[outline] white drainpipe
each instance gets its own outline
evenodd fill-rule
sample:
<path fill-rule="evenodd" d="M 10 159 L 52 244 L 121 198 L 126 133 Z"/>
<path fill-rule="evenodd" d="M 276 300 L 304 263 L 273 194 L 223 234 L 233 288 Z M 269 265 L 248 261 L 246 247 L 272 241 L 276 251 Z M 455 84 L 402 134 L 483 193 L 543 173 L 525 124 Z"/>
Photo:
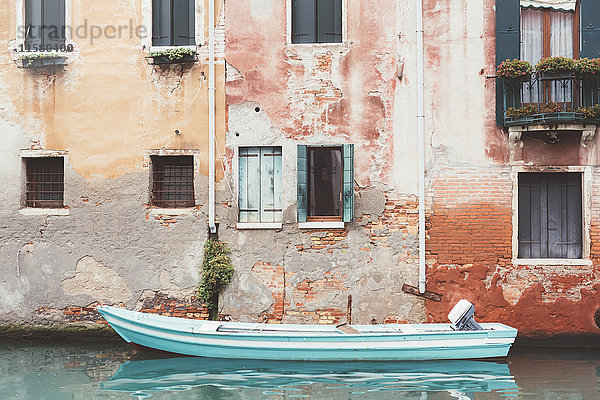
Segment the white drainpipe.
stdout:
<path fill-rule="evenodd" d="M 209 141 L 209 227 L 211 233 L 216 233 L 215 216 L 215 127 L 215 93 L 216 89 L 215 84 L 215 13 L 214 0 L 209 0 L 209 78 Z"/>
<path fill-rule="evenodd" d="M 417 115 L 418 129 L 418 160 L 419 182 L 419 292 L 423 294 L 426 290 L 425 237 L 425 156 L 424 133 L 424 59 L 423 32 L 423 4 L 422 0 L 416 0 L 417 24 L 417 97 L 418 111 Z"/>

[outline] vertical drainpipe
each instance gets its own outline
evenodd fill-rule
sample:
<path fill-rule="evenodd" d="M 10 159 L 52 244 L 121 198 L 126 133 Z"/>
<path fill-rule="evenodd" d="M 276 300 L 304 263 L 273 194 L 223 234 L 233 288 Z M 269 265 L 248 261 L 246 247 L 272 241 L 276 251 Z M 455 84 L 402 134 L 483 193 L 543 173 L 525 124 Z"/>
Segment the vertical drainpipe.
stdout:
<path fill-rule="evenodd" d="M 209 22 L 209 107 L 209 228 L 211 233 L 216 233 L 215 216 L 215 147 L 216 143 L 215 136 L 215 116 L 216 112 L 215 105 L 215 92 L 216 90 L 215 83 L 215 9 L 214 4 L 215 0 L 209 0 L 209 14 L 208 18 Z"/>
<path fill-rule="evenodd" d="M 423 31 L 423 4 L 422 0 L 416 0 L 417 24 L 417 97 L 418 111 L 417 115 L 418 129 L 418 162 L 419 184 L 419 289 L 420 293 L 426 292 L 425 236 L 425 156 L 424 133 L 424 58 Z"/>

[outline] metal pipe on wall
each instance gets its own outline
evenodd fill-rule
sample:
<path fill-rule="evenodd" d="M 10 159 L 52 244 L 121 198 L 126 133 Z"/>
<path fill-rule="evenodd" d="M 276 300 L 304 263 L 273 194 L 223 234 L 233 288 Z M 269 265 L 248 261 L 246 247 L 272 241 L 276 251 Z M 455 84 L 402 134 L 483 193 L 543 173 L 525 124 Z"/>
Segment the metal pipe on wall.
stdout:
<path fill-rule="evenodd" d="M 418 142 L 418 162 L 419 184 L 419 289 L 420 293 L 425 293 L 426 289 L 425 238 L 425 156 L 424 133 L 424 62 L 423 29 L 423 4 L 422 0 L 416 0 L 417 24 L 417 102 L 418 110 L 417 114 Z"/>
<path fill-rule="evenodd" d="M 209 99 L 209 228 L 211 233 L 216 233 L 215 216 L 215 148 L 216 144 L 215 135 L 215 119 L 216 115 L 215 102 L 215 92 L 216 90 L 215 83 L 215 9 L 214 4 L 215 0 L 209 0 L 209 75 L 208 79 Z"/>

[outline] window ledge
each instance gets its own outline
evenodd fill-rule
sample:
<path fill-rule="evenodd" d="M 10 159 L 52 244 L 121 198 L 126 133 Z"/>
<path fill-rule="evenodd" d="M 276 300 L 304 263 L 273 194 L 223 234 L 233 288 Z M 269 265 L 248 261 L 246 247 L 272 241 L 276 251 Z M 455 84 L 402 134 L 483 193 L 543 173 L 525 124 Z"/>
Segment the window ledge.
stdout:
<path fill-rule="evenodd" d="M 556 259 L 548 258 L 546 259 L 513 259 L 512 262 L 513 265 L 527 265 L 560 266 L 564 265 L 581 266 L 592 266 L 592 260 L 588 259 Z"/>
<path fill-rule="evenodd" d="M 301 229 L 344 229 L 345 225 L 344 221 L 331 221 L 327 222 L 323 221 L 321 222 L 302 222 L 297 225 Z"/>
<path fill-rule="evenodd" d="M 186 208 L 151 208 L 150 211 L 150 215 L 172 215 L 170 216 L 179 215 L 191 215 L 193 212 L 194 208 L 192 207 L 188 207 Z"/>
<path fill-rule="evenodd" d="M 70 208 L 24 208 L 19 210 L 19 214 L 26 216 L 42 216 L 46 215 L 63 216 L 70 216 Z"/>
<path fill-rule="evenodd" d="M 238 230 L 261 229 L 273 229 L 278 230 L 282 229 L 282 223 L 274 223 L 252 222 L 238 222 L 236 226 Z"/>
<path fill-rule="evenodd" d="M 153 45 L 149 47 L 149 52 L 159 51 L 173 49 L 184 48 L 193 49 L 191 50 L 196 50 L 201 46 L 193 45 L 185 45 L 177 46 L 173 45 L 155 46 Z"/>

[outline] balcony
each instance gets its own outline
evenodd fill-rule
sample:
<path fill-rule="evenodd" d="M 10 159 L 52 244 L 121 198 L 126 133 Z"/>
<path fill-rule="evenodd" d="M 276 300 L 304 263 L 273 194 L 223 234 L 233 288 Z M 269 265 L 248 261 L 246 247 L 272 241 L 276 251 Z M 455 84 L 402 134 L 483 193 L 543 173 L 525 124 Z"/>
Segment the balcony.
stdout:
<path fill-rule="evenodd" d="M 546 126 L 552 126 L 563 124 L 600 125 L 600 77 L 596 75 L 586 75 L 571 73 L 548 74 L 535 72 L 525 79 L 498 79 L 502 86 L 503 98 L 504 126 L 508 127 L 537 125 Z"/>

